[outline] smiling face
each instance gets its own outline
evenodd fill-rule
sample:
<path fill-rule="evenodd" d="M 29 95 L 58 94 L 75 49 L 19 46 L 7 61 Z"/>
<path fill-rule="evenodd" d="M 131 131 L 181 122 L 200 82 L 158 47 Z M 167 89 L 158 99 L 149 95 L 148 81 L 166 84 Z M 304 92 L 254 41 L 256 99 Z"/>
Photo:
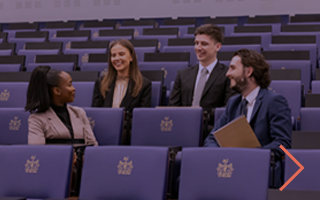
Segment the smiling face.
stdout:
<path fill-rule="evenodd" d="M 231 61 L 229 68 L 226 75 L 230 80 L 230 88 L 234 90 L 239 93 L 241 93 L 247 88 L 248 82 L 246 75 L 245 77 L 246 72 L 246 68 L 245 70 L 244 67 L 239 56 L 234 56 Z"/>
<path fill-rule="evenodd" d="M 214 39 L 209 36 L 205 34 L 197 34 L 195 37 L 195 47 L 194 45 L 196 56 L 197 54 L 197 58 L 201 64 L 205 67 L 214 62 L 217 56 L 217 52 L 219 51 L 221 47 L 221 43 L 218 42 Z"/>
<path fill-rule="evenodd" d="M 129 70 L 130 64 L 133 60 L 132 56 L 129 50 L 123 46 L 119 44 L 117 44 L 111 48 L 111 62 L 118 74 L 120 73 L 124 74 L 129 75 Z"/>
<path fill-rule="evenodd" d="M 67 73 L 63 71 L 58 75 L 60 75 L 60 79 L 57 87 L 58 91 L 58 97 L 60 102 L 65 103 L 70 103 L 74 101 L 75 93 L 75 89 L 72 84 L 72 80 L 71 76 Z"/>

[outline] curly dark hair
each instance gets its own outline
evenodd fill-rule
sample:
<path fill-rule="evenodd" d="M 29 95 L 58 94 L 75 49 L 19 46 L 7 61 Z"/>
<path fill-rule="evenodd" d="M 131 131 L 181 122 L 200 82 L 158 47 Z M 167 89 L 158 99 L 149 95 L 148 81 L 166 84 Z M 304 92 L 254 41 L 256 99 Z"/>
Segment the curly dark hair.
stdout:
<path fill-rule="evenodd" d="M 199 34 L 201 35 L 202 34 L 210 36 L 213 39 L 220 43 L 224 42 L 223 41 L 223 34 L 220 28 L 217 26 L 213 24 L 205 24 L 200 26 L 196 29 L 196 30 L 194 34 L 195 36 Z"/>
<path fill-rule="evenodd" d="M 257 84 L 262 88 L 266 88 L 270 85 L 271 80 L 269 72 L 269 65 L 262 54 L 252 50 L 246 49 L 240 49 L 234 53 L 233 57 L 235 56 L 239 56 L 244 67 L 252 67 L 253 71 L 252 75 L 254 78 Z"/>

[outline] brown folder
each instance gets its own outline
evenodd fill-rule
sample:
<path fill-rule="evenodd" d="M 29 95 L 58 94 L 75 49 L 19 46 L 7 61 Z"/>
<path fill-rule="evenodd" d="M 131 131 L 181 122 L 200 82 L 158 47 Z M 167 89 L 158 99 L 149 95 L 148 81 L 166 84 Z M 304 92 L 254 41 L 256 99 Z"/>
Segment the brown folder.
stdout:
<path fill-rule="evenodd" d="M 257 138 L 250 125 L 246 119 L 244 115 L 235 119 L 218 130 L 214 133 L 214 135 L 220 147 L 237 147 L 252 148 L 261 147 L 261 146 Z"/>

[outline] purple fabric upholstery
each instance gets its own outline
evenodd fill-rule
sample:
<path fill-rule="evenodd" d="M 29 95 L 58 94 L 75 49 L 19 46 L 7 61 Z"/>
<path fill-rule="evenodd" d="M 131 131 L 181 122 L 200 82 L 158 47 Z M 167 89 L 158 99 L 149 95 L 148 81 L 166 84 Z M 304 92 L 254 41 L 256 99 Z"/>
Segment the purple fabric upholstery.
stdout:
<path fill-rule="evenodd" d="M 63 199 L 68 197 L 73 151 L 72 146 L 62 145 L 14 145 L 10 146 L 0 146 L 0 158 L 2 162 L 0 164 L 0 175 L 1 177 L 0 182 L 1 186 L 0 191 L 0 196 L 17 197 L 25 197 L 28 199 Z"/>
<path fill-rule="evenodd" d="M 29 63 L 27 66 L 27 71 L 32 71 L 38 66 L 43 65 L 41 66 L 45 65 L 49 66 L 54 69 L 65 71 L 74 71 L 74 63 Z"/>
<path fill-rule="evenodd" d="M 171 82 L 175 80 L 178 69 L 179 70 L 187 68 L 189 66 L 188 62 L 139 62 L 139 69 L 142 70 L 164 70 L 165 72 L 164 83 L 166 86 L 168 90 L 169 90 Z"/>
<path fill-rule="evenodd" d="M 156 47 L 136 47 L 134 48 L 137 56 L 137 61 L 139 62 L 143 62 L 144 60 L 144 54 L 147 53 L 156 53 Z"/>
<path fill-rule="evenodd" d="M 159 43 L 158 44 L 158 48 L 160 51 L 160 53 L 165 45 L 166 47 L 168 43 L 168 39 L 173 38 L 177 38 L 177 36 L 175 35 L 140 35 L 134 39 L 158 39 Z"/>
<path fill-rule="evenodd" d="M 306 90 L 310 89 L 311 75 L 311 65 L 310 61 L 304 60 L 294 60 L 290 61 L 289 59 L 288 61 L 282 60 L 284 61 L 278 60 L 268 60 L 270 61 L 266 61 L 270 64 L 270 69 L 300 69 L 301 71 L 301 81 L 304 86 L 305 91 Z"/>
<path fill-rule="evenodd" d="M 80 67 L 82 63 L 87 62 L 88 62 L 89 57 L 89 53 L 90 54 L 106 53 L 107 51 L 107 49 L 106 48 L 103 48 L 99 49 L 65 49 L 65 54 L 76 54 L 80 55 L 78 57 L 78 64 Z"/>
<path fill-rule="evenodd" d="M 65 52 L 65 49 L 70 48 L 68 47 L 70 43 L 70 47 L 71 46 L 71 42 L 76 41 L 87 41 L 88 39 L 88 37 L 54 37 L 50 39 L 50 42 L 63 42 L 63 52 Z"/>
<path fill-rule="evenodd" d="M 312 93 L 318 93 L 319 95 L 320 91 L 320 81 L 318 80 L 314 80 L 311 82 L 312 86 Z"/>
<path fill-rule="evenodd" d="M 162 87 L 161 82 L 156 81 L 152 81 L 152 85 L 151 102 L 151 107 L 155 107 L 160 105 L 161 95 L 162 90 L 161 92 Z"/>
<path fill-rule="evenodd" d="M 296 150 L 290 149 L 289 152 L 304 166 L 304 170 L 301 171 L 298 176 L 293 179 L 287 186 L 284 190 L 300 190 L 319 191 L 320 189 L 320 173 L 318 173 L 318 172 L 320 165 L 320 150 Z M 295 162 L 290 159 L 286 154 L 285 161 L 285 181 L 286 181 L 299 169 L 298 165 L 294 163 Z"/>
<path fill-rule="evenodd" d="M 81 67 L 81 71 L 99 71 L 100 73 L 103 72 L 107 72 L 108 64 L 109 63 L 101 63 L 89 62 L 87 63 L 82 63 Z"/>
<path fill-rule="evenodd" d="M 123 116 L 124 112 L 123 108 L 97 108 L 85 107 L 84 109 L 90 122 L 90 123 L 99 146 L 104 145 L 120 145 L 121 143 L 121 138 L 123 127 Z"/>
<path fill-rule="evenodd" d="M 25 111 L 23 107 L 19 108 L 0 108 L 0 126 L 1 130 L 0 139 L 0 145 L 6 144 L 28 144 L 28 121 L 29 113 Z M 1 193 L 0 191 L 0 195 L 1 197 Z"/>
<path fill-rule="evenodd" d="M 135 108 L 133 111 L 132 127 L 131 140 L 131 145 L 156 146 L 171 146 L 192 147 L 196 147 L 200 145 L 200 140 L 202 133 L 202 108 Z"/>
<path fill-rule="evenodd" d="M 19 64 L 0 64 L 0 72 L 16 72 L 21 71 L 21 65 Z"/>
<path fill-rule="evenodd" d="M 301 101 L 301 81 L 287 81 L 275 80 L 271 82 L 268 88 L 270 90 L 277 93 L 282 95 L 287 99 L 289 107 L 291 110 L 291 115 L 294 116 L 295 122 L 300 115 Z"/>
<path fill-rule="evenodd" d="M 30 83 L 26 82 L 0 82 L 0 90 L 1 96 L 0 107 L 8 107 L 6 108 L 13 107 L 18 107 L 22 108 L 25 106 L 26 102 L 26 97 L 28 85 Z"/>
<path fill-rule="evenodd" d="M 85 158 L 83 166 L 79 199 L 119 199 L 162 200 L 166 199 L 166 193 L 168 165 L 168 148 L 162 147 L 145 147 L 123 146 L 106 146 L 104 147 L 87 147 L 85 151 Z"/>
<path fill-rule="evenodd" d="M 76 94 L 75 97 L 74 102 L 70 103 L 72 105 L 82 107 L 91 107 L 92 103 L 93 92 L 94 88 L 94 82 L 73 82 L 73 85 L 76 90 L 75 93 Z"/>
<path fill-rule="evenodd" d="M 8 55 L 12 55 L 12 49 L 4 49 L 0 50 L 0 56 Z"/>
<path fill-rule="evenodd" d="M 301 131 L 320 131 L 319 121 L 320 117 L 320 108 L 315 108 L 312 107 L 308 108 L 301 108 L 300 111 L 300 127 Z"/>
<path fill-rule="evenodd" d="M 180 178 L 179 199 L 184 200 L 207 199 L 228 199 L 267 200 L 267 196 L 269 176 L 270 156 L 270 150 L 264 149 L 227 148 L 184 148 L 182 152 L 181 173 Z"/>
<path fill-rule="evenodd" d="M 196 55 L 195 51 L 194 46 L 165 46 L 164 45 L 162 53 L 163 52 L 189 52 L 190 54 L 190 65 L 192 66 L 198 63 L 197 55 Z"/>
<path fill-rule="evenodd" d="M 24 49 L 24 46 L 26 42 L 43 42 L 47 39 L 45 38 L 10 38 L 9 37 L 8 42 L 12 43 L 16 43 L 16 47 L 15 50 L 17 54 L 20 51 L 18 50 Z"/>
<path fill-rule="evenodd" d="M 20 49 L 18 53 L 18 55 L 25 55 L 26 57 L 25 61 L 25 65 L 28 65 L 30 63 L 34 63 L 35 61 L 36 55 L 58 55 L 59 53 L 59 49 L 54 49 L 46 50 L 48 49 L 36 50 L 32 50 L 26 49 L 28 50 L 22 49 Z"/>

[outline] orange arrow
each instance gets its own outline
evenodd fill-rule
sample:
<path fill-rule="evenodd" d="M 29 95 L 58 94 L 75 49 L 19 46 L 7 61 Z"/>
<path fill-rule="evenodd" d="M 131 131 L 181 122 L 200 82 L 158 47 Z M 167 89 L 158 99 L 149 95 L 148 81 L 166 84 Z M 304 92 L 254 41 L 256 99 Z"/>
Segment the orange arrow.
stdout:
<path fill-rule="evenodd" d="M 282 145 L 278 146 L 295 162 L 300 168 L 300 169 L 293 174 L 287 181 L 279 190 L 281 191 L 296 177 L 304 168 L 297 160 L 297 159 L 292 156 Z"/>

